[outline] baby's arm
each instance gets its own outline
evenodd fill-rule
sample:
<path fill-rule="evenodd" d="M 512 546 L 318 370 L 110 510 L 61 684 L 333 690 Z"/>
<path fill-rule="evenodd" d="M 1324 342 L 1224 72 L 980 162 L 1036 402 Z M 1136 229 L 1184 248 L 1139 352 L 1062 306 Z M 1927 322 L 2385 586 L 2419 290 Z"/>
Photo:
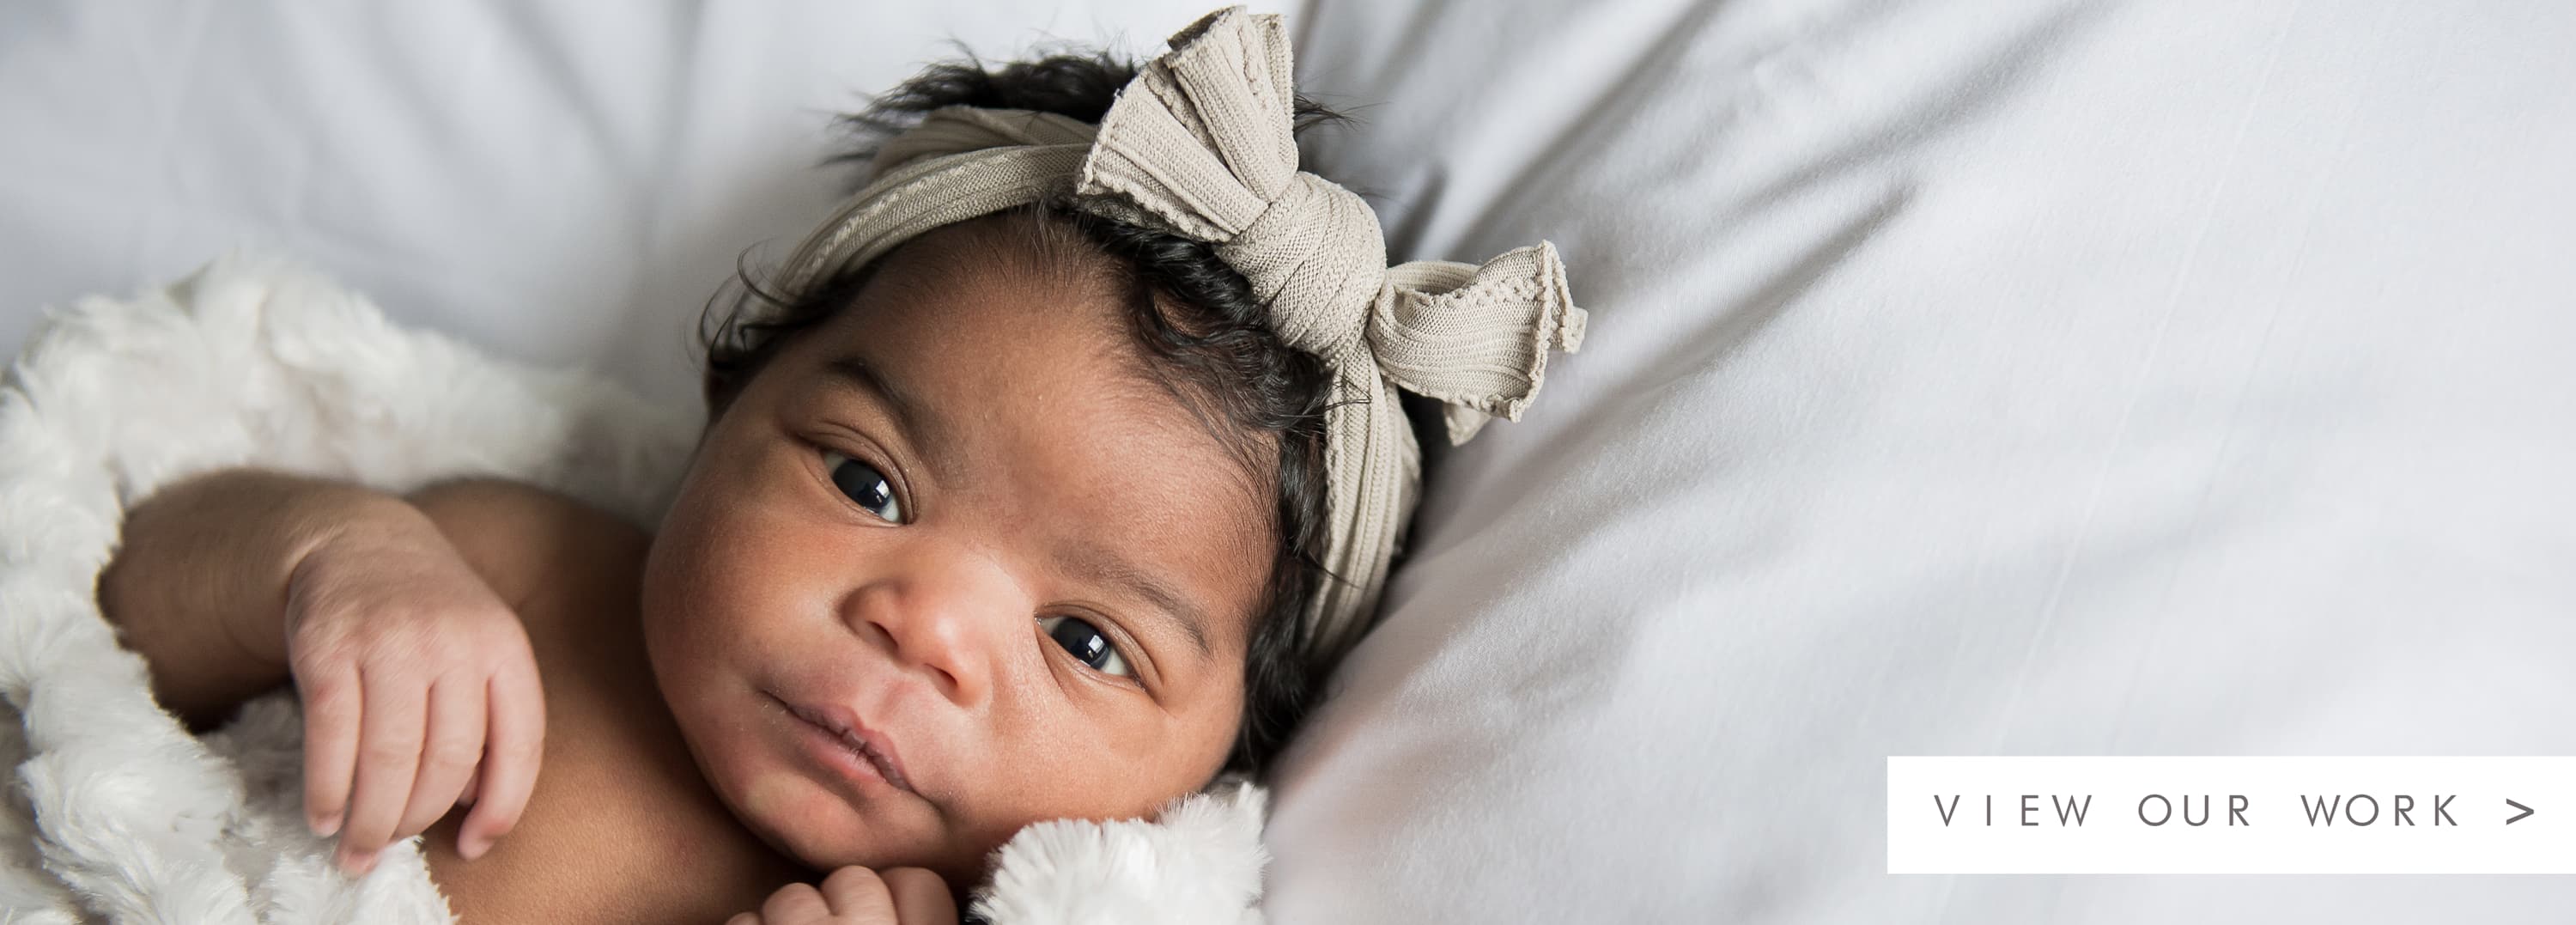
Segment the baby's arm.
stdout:
<path fill-rule="evenodd" d="M 459 854 L 474 858 L 514 824 L 532 788 L 542 742 L 543 704 L 527 636 L 503 596 L 524 593 L 529 577 L 511 571 L 512 557 L 476 554 L 496 545 L 488 535 L 512 522 L 491 509 L 516 497 L 468 482 L 430 489 L 409 500 L 347 484 L 254 470 L 233 470 L 198 477 L 163 490 L 128 511 L 121 549 L 99 580 L 100 607 L 151 666 L 155 693 L 171 710 L 200 725 L 293 677 L 306 704 L 306 810 L 317 833 L 341 833 L 340 863 L 363 872 L 383 846 L 426 829 L 464 799 L 477 803 L 459 833 Z"/>
<path fill-rule="evenodd" d="M 355 486 L 253 470 L 233 470 L 201 476 L 163 489 L 130 509 L 121 530 L 121 547 L 99 580 L 97 594 L 106 617 L 121 627 L 124 642 L 150 662 L 154 693 L 163 705 L 199 728 L 217 723 L 241 702 L 289 679 L 284 622 L 291 576 L 317 545 L 351 533 L 398 532 L 423 520 L 423 514 L 399 498 Z"/>

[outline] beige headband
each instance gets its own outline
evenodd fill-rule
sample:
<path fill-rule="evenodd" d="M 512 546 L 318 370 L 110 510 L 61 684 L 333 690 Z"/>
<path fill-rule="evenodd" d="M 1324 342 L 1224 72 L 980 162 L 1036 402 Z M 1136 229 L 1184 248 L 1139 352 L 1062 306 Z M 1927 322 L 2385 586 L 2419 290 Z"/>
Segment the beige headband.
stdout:
<path fill-rule="evenodd" d="M 1381 228 L 1367 203 L 1338 185 L 1297 169 L 1290 53 L 1278 17 L 1229 8 L 1210 15 L 1172 38 L 1172 51 L 1152 62 L 1126 87 L 1099 126 L 1048 113 L 956 107 L 936 110 L 878 153 L 875 178 L 800 245 L 780 281 L 790 294 L 865 265 L 911 238 L 941 226 L 1032 203 L 1057 203 L 1210 244 L 1269 308 L 1272 328 L 1286 343 L 1322 358 L 1336 378 L 1325 429 L 1329 537 L 1323 565 L 1341 580 L 1327 579 L 1306 616 L 1300 650 L 1329 663 L 1354 643 L 1369 624 L 1416 496 L 1420 453 L 1394 388 L 1443 401 L 1449 441 L 1462 444 L 1492 415 L 1515 421 L 1538 390 L 1550 348 L 1574 352 L 1582 339 L 1587 313 L 1571 304 L 1560 259 L 1549 243 L 1510 251 L 1479 267 L 1436 260 L 1386 266 Z"/>

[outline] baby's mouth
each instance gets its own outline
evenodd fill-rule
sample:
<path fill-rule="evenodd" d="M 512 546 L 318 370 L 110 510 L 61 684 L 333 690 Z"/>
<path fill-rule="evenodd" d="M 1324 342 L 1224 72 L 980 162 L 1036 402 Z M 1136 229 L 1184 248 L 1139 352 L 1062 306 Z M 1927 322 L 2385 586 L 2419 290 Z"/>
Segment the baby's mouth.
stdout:
<path fill-rule="evenodd" d="M 852 752 L 862 758 L 888 782 L 900 790 L 916 793 L 903 774 L 900 764 L 889 743 L 881 743 L 877 734 L 869 732 L 845 715 L 847 711 L 826 707 L 801 706 L 771 695 L 771 700 L 795 718 L 837 739 Z"/>

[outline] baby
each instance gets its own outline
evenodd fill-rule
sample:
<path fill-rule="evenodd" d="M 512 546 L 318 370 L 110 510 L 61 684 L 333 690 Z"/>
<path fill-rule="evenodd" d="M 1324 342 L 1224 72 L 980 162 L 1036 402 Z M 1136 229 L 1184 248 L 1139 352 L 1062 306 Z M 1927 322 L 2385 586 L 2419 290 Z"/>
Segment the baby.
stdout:
<path fill-rule="evenodd" d="M 469 479 L 399 496 L 279 473 L 232 469 L 177 484 L 133 507 L 97 593 L 169 708 L 203 728 L 246 699 L 291 681 L 305 706 L 305 812 L 350 872 L 366 872 L 389 843 L 427 831 L 430 870 L 462 921 L 577 921 L 771 921 L 953 922 L 997 846 L 1032 821 L 1143 817 L 1227 771 L 1259 772 L 1289 735 L 1319 677 L 1366 627 L 1415 493 L 1416 437 L 1394 390 L 1440 400 L 1450 441 L 1526 406 L 1551 349 L 1574 349 L 1582 332 L 1552 248 L 1523 248 L 1479 268 L 1430 262 L 1387 268 L 1374 215 L 1348 191 L 1296 170 L 1287 48 L 1275 18 L 1228 10 L 1198 22 L 1142 70 L 1101 56 L 934 68 L 851 120 L 875 145 L 872 179 L 768 281 L 711 308 L 705 376 L 710 415 L 674 502 L 654 534 L 531 486 Z"/>

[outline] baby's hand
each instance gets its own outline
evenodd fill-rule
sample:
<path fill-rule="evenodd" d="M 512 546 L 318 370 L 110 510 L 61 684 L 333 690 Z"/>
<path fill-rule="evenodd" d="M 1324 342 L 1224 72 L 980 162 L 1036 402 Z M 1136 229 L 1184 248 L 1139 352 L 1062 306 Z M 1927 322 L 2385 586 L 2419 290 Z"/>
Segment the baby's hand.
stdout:
<path fill-rule="evenodd" d="M 865 867 L 847 866 L 835 871 L 818 886 L 803 883 L 791 884 L 773 893 L 758 912 L 744 912 L 731 918 L 725 925 L 957 925 L 958 909 L 942 877 L 926 869 L 915 867 L 890 868 L 881 873 Z"/>
<path fill-rule="evenodd" d="M 337 863 L 352 875 L 369 871 L 384 846 L 422 832 L 459 805 L 474 805 L 459 831 L 458 853 L 475 859 L 514 826 L 531 793 L 541 755 L 545 711 L 534 656 L 521 621 L 425 515 L 405 504 L 354 522 L 304 556 L 289 581 L 284 625 L 289 666 L 305 706 L 305 808 L 315 833 L 341 835 Z"/>

